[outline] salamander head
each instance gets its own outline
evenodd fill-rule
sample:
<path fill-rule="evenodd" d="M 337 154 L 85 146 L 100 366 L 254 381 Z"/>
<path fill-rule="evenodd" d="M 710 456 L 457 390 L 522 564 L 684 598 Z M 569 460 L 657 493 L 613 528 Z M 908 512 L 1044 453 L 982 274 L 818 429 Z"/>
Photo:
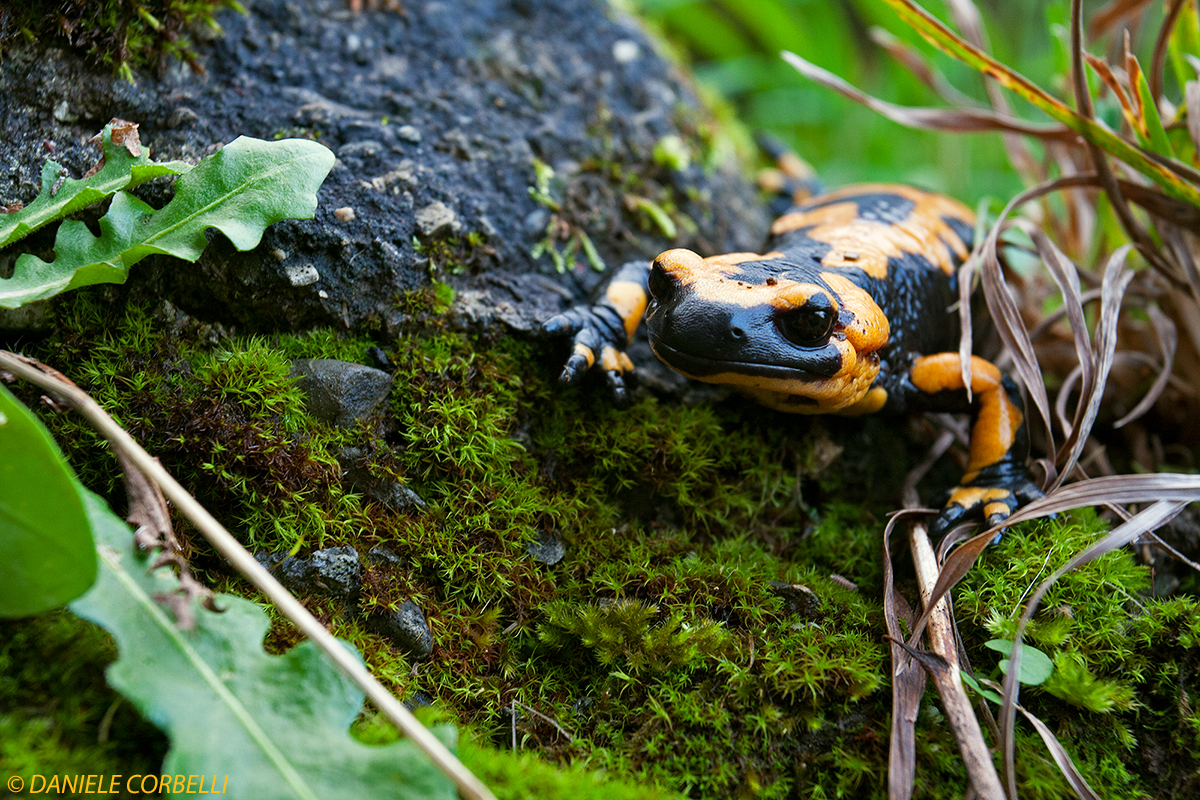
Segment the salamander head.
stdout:
<path fill-rule="evenodd" d="M 761 255 L 738 253 L 704 259 L 690 250 L 678 249 L 662 252 L 653 264 L 649 284 L 651 298 L 646 314 L 652 348 L 661 361 L 684 375 L 706 382 L 730 385 L 777 409 L 800 413 L 860 412 L 875 410 L 883 403 L 870 388 L 880 369 L 878 350 L 888 341 L 888 319 L 870 296 L 845 275 L 822 270 L 819 264 L 801 265 L 786 262 L 778 252 Z"/>

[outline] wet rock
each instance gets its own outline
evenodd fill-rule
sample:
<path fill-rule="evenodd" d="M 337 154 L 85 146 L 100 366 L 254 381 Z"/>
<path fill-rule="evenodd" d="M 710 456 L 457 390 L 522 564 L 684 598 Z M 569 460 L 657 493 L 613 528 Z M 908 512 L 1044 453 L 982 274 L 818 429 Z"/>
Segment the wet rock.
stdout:
<path fill-rule="evenodd" d="M 314 551 L 309 558 L 312 585 L 324 593 L 345 601 L 356 600 L 361 590 L 362 580 L 362 566 L 358 552 L 352 547 L 345 546 Z"/>
<path fill-rule="evenodd" d="M 15 309 L 0 308 L 0 330 L 38 332 L 50 329 L 51 325 L 51 320 L 46 303 L 34 303 Z"/>
<path fill-rule="evenodd" d="M 422 660 L 428 657 L 432 651 L 433 643 L 432 633 L 420 608 L 411 600 L 406 600 L 398 610 L 371 613 L 369 623 L 373 630 L 387 638 L 413 660 Z"/>
<path fill-rule="evenodd" d="M 539 532 L 537 541 L 531 541 L 526 544 L 526 550 L 534 560 L 550 565 L 558 564 L 564 557 L 566 552 L 565 544 L 553 534 L 545 531 Z"/>
<path fill-rule="evenodd" d="M 786 611 L 791 614 L 796 614 L 811 619 L 816 619 L 820 617 L 821 600 L 810 588 L 802 584 L 793 584 L 769 580 L 767 584 L 770 591 L 784 600 Z"/>
<path fill-rule="evenodd" d="M 404 15 L 386 11 L 347 14 L 344 0 L 256 0 L 245 14 L 223 12 L 216 17 L 226 34 L 197 47 L 206 76 L 176 68 L 129 83 L 71 53 L 37 42 L 7 49 L 0 63 L 0 203 L 31 202 L 38 193 L 40 172 L 49 153 L 76 178 L 95 163 L 98 153 L 87 141 L 114 115 L 140 123 L 141 140 L 157 158 L 196 161 L 242 134 L 268 140 L 286 136 L 312 137 L 340 156 L 321 190 L 314 220 L 280 222 L 268 228 L 261 246 L 243 254 L 216 234 L 198 263 L 185 266 L 165 256 L 151 256 L 133 268 L 126 291 L 154 302 L 165 298 L 194 318 L 247 331 L 296 330 L 318 324 L 352 328 L 367 323 L 393 333 L 407 320 L 395 296 L 429 284 L 429 263 L 412 238 L 440 231 L 485 234 L 487 251 L 460 275 L 441 275 L 474 307 L 457 318 L 467 325 L 490 326 L 547 316 L 585 298 L 601 276 L 582 261 L 560 276 L 546 254 L 535 260 L 530 253 L 545 236 L 549 210 L 530 196 L 535 159 L 554 166 L 563 223 L 586 230 L 610 266 L 677 246 L 710 253 L 753 250 L 761 245 L 768 221 L 755 190 L 731 161 L 711 171 L 674 172 L 653 161 L 655 144 L 672 134 L 693 143 L 706 120 L 684 80 L 660 58 L 637 22 L 594 0 L 481 0 L 427 4 Z M 663 238 L 621 203 L 623 181 L 632 176 L 648 197 L 657 192 L 696 224 L 674 240 Z M 166 202 L 172 191 L 168 181 L 139 186 L 138 195 L 156 207 Z M 537 276 L 563 292 L 523 292 Z M 617 169 L 611 179 L 584 167 L 599 159 Z"/>
<path fill-rule="evenodd" d="M 403 566 L 404 562 L 399 556 L 383 545 L 377 545 L 368 552 L 367 557 L 368 561 L 382 566 L 395 567 Z"/>
<path fill-rule="evenodd" d="M 418 708 L 432 705 L 434 701 L 430 695 L 422 691 L 418 690 L 402 702 L 410 711 L 414 711 Z"/>
<path fill-rule="evenodd" d="M 369 416 L 383 403 L 391 389 L 392 379 L 386 372 L 362 365 L 333 359 L 299 359 L 293 362 L 291 374 L 298 377 L 297 385 L 306 396 L 308 409 L 318 420 L 344 428 Z"/>
<path fill-rule="evenodd" d="M 428 506 L 416 493 L 398 481 L 378 478 L 370 473 L 366 464 L 368 456 L 362 448 L 351 447 L 343 449 L 336 457 L 343 471 L 343 480 L 347 481 L 355 490 L 395 510 L 404 511 L 413 509 L 426 510 Z"/>
<path fill-rule="evenodd" d="M 438 201 L 423 208 L 416 212 L 415 219 L 419 231 L 427 237 L 445 231 L 456 233 L 463 229 L 456 213 L 442 202 Z"/>
<path fill-rule="evenodd" d="M 356 604 L 361 591 L 363 570 L 359 555 L 352 547 L 344 546 L 316 551 L 306 558 L 289 555 L 286 551 L 274 552 L 256 551 L 254 558 L 266 568 L 292 593 L 331 596 L 351 606 Z"/>

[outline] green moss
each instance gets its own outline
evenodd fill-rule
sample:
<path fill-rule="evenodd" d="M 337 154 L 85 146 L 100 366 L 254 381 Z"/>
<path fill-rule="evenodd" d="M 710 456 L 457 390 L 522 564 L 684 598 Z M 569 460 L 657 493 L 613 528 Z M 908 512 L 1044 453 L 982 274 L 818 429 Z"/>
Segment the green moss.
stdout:
<path fill-rule="evenodd" d="M 683 614 L 677 611 L 660 620 L 657 606 L 647 606 L 631 601 L 619 601 L 597 606 L 574 606 L 561 601 L 543 606 L 548 621 L 538 634 L 543 642 L 559 649 L 578 642 L 593 650 L 601 664 L 617 666 L 635 673 L 645 670 L 662 672 L 672 668 L 687 668 L 706 658 L 718 656 L 728 649 L 730 637 L 725 628 L 709 619 L 686 621 Z"/>
<path fill-rule="evenodd" d="M 62 611 L 20 621 L 0 620 L 0 773 L 28 778 L 33 774 L 155 774 L 168 747 L 165 738 L 104 683 L 104 668 L 117 657 L 112 640 L 99 628 Z"/>
<path fill-rule="evenodd" d="M 431 289 L 397 298 L 413 315 L 413 335 L 390 341 L 318 331 L 299 336 L 213 340 L 212 331 L 191 322 L 171 328 L 150 311 L 73 295 L 57 303 L 60 326 L 37 350 L 95 394 L 248 542 L 272 549 L 350 544 L 362 554 L 381 543 L 400 559 L 398 567 L 366 561 L 361 609 L 395 608 L 411 598 L 423 609 L 435 638 L 434 654 L 417 665 L 329 597 L 304 598 L 318 616 L 356 648 L 400 696 L 426 695 L 455 720 L 566 768 L 562 786 L 585 787 L 597 771 L 700 798 L 883 796 L 888 744 L 889 659 L 882 637 L 880 531 L 912 443 L 883 427 L 796 419 L 736 400 L 695 406 L 642 397 L 620 410 L 601 392 L 564 390 L 553 381 L 560 356 L 509 338 L 487 339 L 448 330 L 442 319 L 447 292 Z M 1184 797 L 1200 746 L 1200 721 L 1192 711 L 1200 617 L 1195 602 L 1147 600 L 1147 574 L 1124 550 L 1101 558 L 1056 584 L 1030 630 L 1030 641 L 1056 661 L 1051 681 L 1023 692 L 1023 702 L 1053 728 L 1089 780 L 1109 796 L 1132 796 L 1146 787 L 1175 786 Z M 1092 513 L 1012 529 L 954 593 L 960 626 L 976 672 L 997 679 L 999 655 L 982 647 L 987 639 L 1012 636 L 1022 600 L 1042 578 L 1105 530 Z M 287 373 L 292 357 L 331 357 L 363 361 L 372 346 L 382 348 L 396 381 L 385 415 L 348 431 L 333 431 L 310 418 Z M 931 798 L 965 782 L 956 746 L 932 698 L 918 721 L 918 796 Z M 400 511 L 365 501 L 341 486 L 333 455 L 349 445 L 362 449 L 371 475 L 407 484 L 426 504 Z M 77 423 L 51 414 L 50 422 L 87 483 L 115 490 L 112 465 Z M 1022 728 L 1019 776 L 1031 796 L 1058 797 L 1063 785 L 1035 736 Z M 245 588 L 193 540 L 202 569 L 223 590 Z M 566 558 L 553 566 L 534 559 L 527 546 L 550 539 L 563 543 Z M 487 752 L 478 763 L 485 774 L 517 774 L 513 756 Z M 278 624 L 269 639 L 275 650 L 294 644 L 295 632 Z M 1155 758 L 1141 759 L 1130 742 L 1151 742 Z"/>
<path fill-rule="evenodd" d="M 192 45 L 192 37 L 198 27 L 203 26 L 216 33 L 222 31 L 214 17 L 218 11 L 228 8 L 245 12 L 239 0 L 141 0 L 137 2 L 122 0 L 103 0 L 85 3 L 64 3 L 59 0 L 34 0 L 24 4 L 6 4 L 0 11 L 0 53 L 24 39 L 50 39 L 79 51 L 95 62 L 109 65 L 124 76 L 132 80 L 132 69 L 159 66 L 165 59 L 174 58 L 187 62 L 200 72 Z"/>
<path fill-rule="evenodd" d="M 426 259 L 426 266 L 430 280 L 436 280 L 445 275 L 459 275 L 465 272 L 478 272 L 487 264 L 494 260 L 495 249 L 487 245 L 487 235 L 479 231 L 471 231 L 464 235 L 452 234 L 440 234 L 424 239 L 413 236 L 412 242 L 415 252 Z"/>
<path fill-rule="evenodd" d="M 1199 688 L 1191 670 L 1197 661 L 1196 636 L 1200 607 L 1194 598 L 1155 599 L 1144 596 L 1150 582 L 1149 569 L 1136 563 L 1130 550 L 1117 550 L 1063 576 L 1048 592 L 1028 629 L 1029 641 L 1052 656 L 1055 670 L 1043 686 L 1023 688 L 1021 702 L 1050 725 L 1092 785 L 1105 797 L 1143 797 L 1147 786 L 1156 786 L 1161 797 L 1185 797 L 1197 787 L 1197 720 L 1189 699 Z M 1048 575 L 1108 530 L 1092 511 L 1076 511 L 1057 520 L 1015 526 L 998 547 L 991 549 L 956 591 L 955 606 L 961 630 L 985 638 L 984 630 L 999 638 L 1011 638 L 1027 597 Z M 1041 778 L 1033 765 L 1047 757 L 1034 738 L 1018 760 L 1028 762 L 1031 796 L 1068 796 L 1055 767 L 1047 764 Z M 975 668 L 999 678 L 997 654 L 975 656 Z"/>

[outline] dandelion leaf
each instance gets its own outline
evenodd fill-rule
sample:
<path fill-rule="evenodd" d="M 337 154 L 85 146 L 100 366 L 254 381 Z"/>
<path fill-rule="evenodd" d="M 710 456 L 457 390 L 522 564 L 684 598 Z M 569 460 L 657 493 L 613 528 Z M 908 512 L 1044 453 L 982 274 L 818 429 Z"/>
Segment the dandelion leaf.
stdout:
<path fill-rule="evenodd" d="M 190 261 L 197 260 L 207 243 L 206 229 L 219 229 L 241 251 L 257 246 L 267 226 L 283 219 L 311 219 L 317 203 L 316 192 L 335 162 L 331 150 L 308 140 L 264 141 L 241 136 L 177 179 L 173 200 L 157 211 L 126 192 L 118 192 L 100 223 L 100 237 L 94 236 L 84 223 L 72 220 L 61 225 L 56 238 L 54 261 L 46 262 L 29 253 L 18 258 L 12 278 L 0 281 L 0 306 L 13 308 L 75 288 L 98 283 L 123 283 L 131 266 L 151 254 L 166 254 Z"/>
<path fill-rule="evenodd" d="M 29 411 L 0 384 L 0 484 L 0 603 L 0 618 L 32 615 L 64 604 L 82 594 L 95 580 L 97 568 L 91 533 L 73 474 L 47 431 Z"/>
<path fill-rule="evenodd" d="M 347 729 L 364 704 L 361 692 L 308 641 L 279 656 L 267 654 L 261 644 L 270 622 L 255 603 L 229 595 L 216 596 L 222 614 L 196 608 L 196 629 L 183 632 L 157 598 L 174 594 L 180 585 L 168 569 L 148 570 L 148 560 L 135 552 L 130 529 L 96 496 L 88 494 L 84 501 L 94 529 L 102 568 L 93 589 L 70 605 L 75 613 L 104 627 L 115 639 L 121 656 L 107 671 L 108 682 L 172 739 L 162 770 L 163 774 L 207 775 L 230 799 L 391 797 L 406 800 L 455 800 L 454 786 L 406 739 L 384 746 L 369 746 L 352 739 Z M 454 738 L 450 728 L 436 731 L 444 741 Z"/>
<path fill-rule="evenodd" d="M 0 216 L 0 248 L 18 240 L 47 224 L 107 198 L 116 192 L 134 187 L 150 179 L 164 175 L 181 175 L 192 168 L 184 162 L 151 162 L 147 149 L 137 145 L 130 147 L 113 141 L 114 126 L 118 131 L 118 139 L 123 132 L 121 124 L 110 123 L 102 130 L 101 143 L 104 164 L 96 173 L 81 179 L 63 179 L 64 167 L 49 159 L 42 169 L 39 195 L 32 203 L 16 212 Z"/>

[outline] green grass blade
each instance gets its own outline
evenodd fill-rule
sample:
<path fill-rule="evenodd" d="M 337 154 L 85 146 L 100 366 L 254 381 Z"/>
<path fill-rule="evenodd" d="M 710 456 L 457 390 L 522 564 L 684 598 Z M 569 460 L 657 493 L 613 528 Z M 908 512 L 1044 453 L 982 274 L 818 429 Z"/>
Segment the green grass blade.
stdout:
<path fill-rule="evenodd" d="M 1151 92 L 1145 73 L 1139 69 L 1137 73 L 1137 83 L 1134 88 L 1139 97 L 1143 123 L 1147 131 L 1147 140 L 1142 142 L 1143 146 L 1165 157 L 1174 158 L 1175 152 L 1168 138 L 1159 113 L 1157 104 Z"/>
<path fill-rule="evenodd" d="M 1200 188 L 1187 181 L 1169 167 L 1159 163 L 1149 154 L 1121 138 L 1112 131 L 1096 121 L 1085 118 L 1060 100 L 1047 93 L 1028 79 L 964 41 L 912 0 L 885 0 L 903 20 L 939 49 L 994 79 L 1001 85 L 1017 94 L 1110 154 L 1122 160 L 1161 186 L 1167 195 L 1200 206 Z"/>

